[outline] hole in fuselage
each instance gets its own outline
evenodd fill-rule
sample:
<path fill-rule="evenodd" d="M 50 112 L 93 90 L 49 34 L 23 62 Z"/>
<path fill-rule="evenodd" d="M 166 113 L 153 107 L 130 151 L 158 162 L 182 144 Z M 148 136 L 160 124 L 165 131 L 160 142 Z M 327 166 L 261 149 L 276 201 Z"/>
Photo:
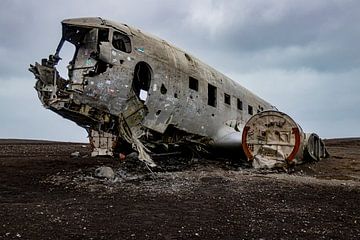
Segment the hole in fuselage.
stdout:
<path fill-rule="evenodd" d="M 93 70 L 89 71 L 88 75 L 89 77 L 93 77 L 105 72 L 106 72 L 106 71 L 108 67 L 110 65 L 100 60 L 98 60 Z"/>
<path fill-rule="evenodd" d="M 217 105 L 217 88 L 214 86 L 210 84 L 208 84 L 208 105 L 213 106 L 211 107 L 216 107 Z"/>
<path fill-rule="evenodd" d="M 165 84 L 162 84 L 160 90 L 161 94 L 166 94 L 167 92 L 167 90 L 165 86 L 163 85 Z"/>
<path fill-rule="evenodd" d="M 60 56 L 62 59 L 58 64 L 57 69 L 59 72 L 60 76 L 67 78 L 68 76 L 68 67 L 71 61 L 73 60 L 75 51 L 75 46 L 71 43 L 67 41 L 65 41 L 61 49 Z"/>
<path fill-rule="evenodd" d="M 151 68 L 148 64 L 144 62 L 141 62 L 136 65 L 134 72 L 134 77 L 132 85 L 133 90 L 135 94 L 140 100 L 145 101 L 146 101 L 147 98 L 149 94 L 149 92 L 152 76 L 152 72 Z"/>

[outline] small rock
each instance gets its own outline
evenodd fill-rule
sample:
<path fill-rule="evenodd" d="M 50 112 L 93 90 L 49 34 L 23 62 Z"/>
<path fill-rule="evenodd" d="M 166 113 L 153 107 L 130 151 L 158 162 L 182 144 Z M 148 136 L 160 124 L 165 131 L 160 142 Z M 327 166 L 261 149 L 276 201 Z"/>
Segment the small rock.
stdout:
<path fill-rule="evenodd" d="M 79 157 L 80 156 L 80 152 L 76 151 L 76 152 L 71 153 L 71 157 Z"/>
<path fill-rule="evenodd" d="M 105 166 L 104 166 L 97 168 L 95 171 L 95 177 L 101 178 L 114 179 L 115 175 L 113 169 L 109 167 Z"/>

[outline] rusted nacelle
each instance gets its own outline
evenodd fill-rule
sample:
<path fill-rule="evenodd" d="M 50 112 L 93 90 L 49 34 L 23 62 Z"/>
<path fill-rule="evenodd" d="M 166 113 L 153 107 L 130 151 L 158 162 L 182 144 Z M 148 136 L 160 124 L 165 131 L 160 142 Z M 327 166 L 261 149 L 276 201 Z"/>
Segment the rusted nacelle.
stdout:
<path fill-rule="evenodd" d="M 261 112 L 251 117 L 245 125 L 242 136 L 242 145 L 247 158 L 252 161 L 255 168 L 265 168 L 282 167 L 300 163 L 304 160 L 320 160 L 328 155 L 323 141 L 315 133 L 305 134 L 299 125 L 290 117 L 282 112 L 270 110 L 268 111 Z"/>

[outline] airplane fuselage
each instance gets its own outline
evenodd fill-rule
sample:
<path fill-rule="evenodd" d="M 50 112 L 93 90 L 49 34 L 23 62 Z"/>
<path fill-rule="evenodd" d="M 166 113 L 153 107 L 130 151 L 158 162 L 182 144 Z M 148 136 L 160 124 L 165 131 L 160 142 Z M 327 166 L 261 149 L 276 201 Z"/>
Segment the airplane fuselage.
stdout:
<path fill-rule="evenodd" d="M 241 150 L 242 132 L 245 124 L 253 115 L 268 110 L 277 110 L 274 106 L 252 93 L 234 81 L 187 53 L 162 40 L 144 33 L 138 29 L 123 24 L 119 24 L 99 18 L 66 19 L 62 22 L 63 35 L 55 54 L 30 69 L 38 80 L 35 87 L 44 106 L 73 121 L 88 130 L 95 155 L 112 155 L 120 142 L 131 144 L 136 151 L 147 153 L 147 148 L 143 145 L 144 139 L 153 143 L 176 144 L 183 141 Z M 69 79 L 61 78 L 55 67 L 60 59 L 59 54 L 65 40 L 73 44 L 76 50 L 68 68 Z"/>

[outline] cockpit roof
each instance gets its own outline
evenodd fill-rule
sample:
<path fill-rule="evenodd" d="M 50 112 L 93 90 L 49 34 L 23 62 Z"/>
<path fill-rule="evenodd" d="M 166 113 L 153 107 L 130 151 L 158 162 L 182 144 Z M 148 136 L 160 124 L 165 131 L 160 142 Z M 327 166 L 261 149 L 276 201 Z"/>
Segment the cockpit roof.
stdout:
<path fill-rule="evenodd" d="M 70 25 L 88 27 L 95 27 L 99 28 L 106 27 L 112 27 L 119 30 L 124 32 L 130 35 L 131 33 L 130 28 L 126 25 L 125 24 L 121 24 L 111 21 L 103 19 L 99 17 L 86 17 L 84 18 L 78 18 L 66 19 L 62 21 L 63 26 L 64 25 Z"/>

